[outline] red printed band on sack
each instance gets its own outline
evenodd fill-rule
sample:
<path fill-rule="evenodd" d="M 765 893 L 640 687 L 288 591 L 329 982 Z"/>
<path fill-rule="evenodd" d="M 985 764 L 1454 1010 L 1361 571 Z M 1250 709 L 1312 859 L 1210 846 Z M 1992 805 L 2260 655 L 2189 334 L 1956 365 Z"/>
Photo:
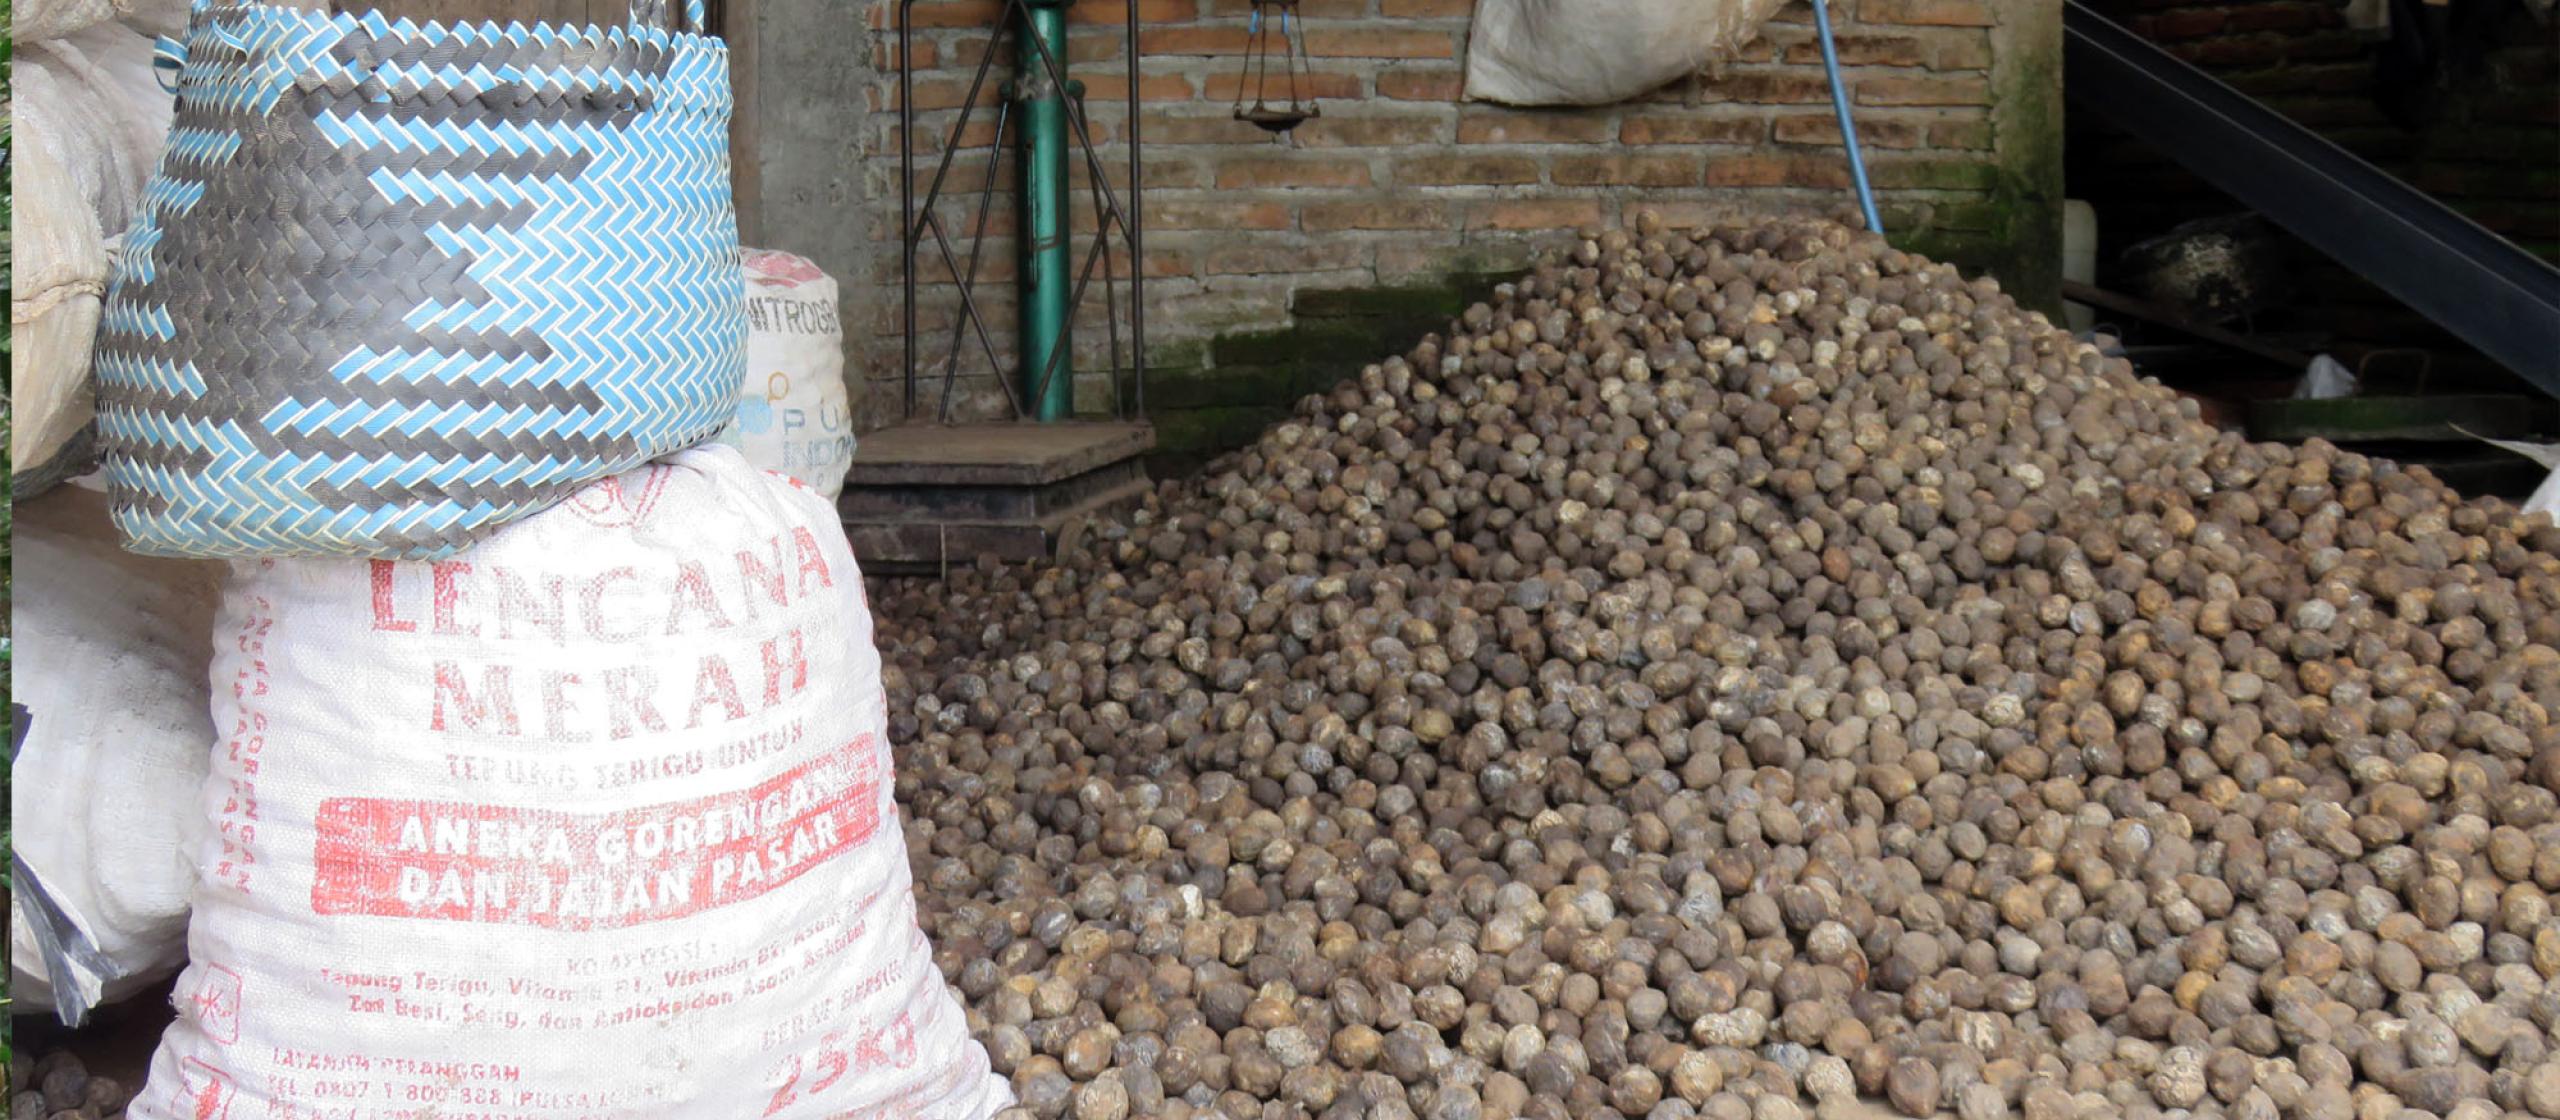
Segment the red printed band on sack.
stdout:
<path fill-rule="evenodd" d="M 575 931 L 624 928 L 676 919 L 760 897 L 879 832 L 885 759 L 877 736 L 868 734 L 745 791 L 608 813 L 584 814 L 504 806 L 367 798 L 336 798 L 318 807 L 313 913 L 532 926 Z"/>

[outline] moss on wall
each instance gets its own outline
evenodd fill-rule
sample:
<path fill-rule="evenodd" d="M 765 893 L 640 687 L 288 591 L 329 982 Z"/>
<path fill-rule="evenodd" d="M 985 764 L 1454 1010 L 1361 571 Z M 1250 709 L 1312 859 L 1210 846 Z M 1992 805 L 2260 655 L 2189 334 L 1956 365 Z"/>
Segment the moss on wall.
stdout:
<path fill-rule="evenodd" d="M 1325 392 L 1386 356 L 1403 353 L 1429 333 L 1442 330 L 1470 303 L 1487 297 L 1494 286 L 1517 273 L 1460 270 L 1433 280 L 1380 288 L 1299 290 L 1291 299 L 1291 326 L 1276 330 L 1243 331 L 1151 348 L 1145 412 L 1157 427 L 1157 450 L 1149 461 L 1149 469 L 1160 479 L 1196 470 L 1221 453 L 1243 445 L 1284 416 L 1305 396 Z"/>

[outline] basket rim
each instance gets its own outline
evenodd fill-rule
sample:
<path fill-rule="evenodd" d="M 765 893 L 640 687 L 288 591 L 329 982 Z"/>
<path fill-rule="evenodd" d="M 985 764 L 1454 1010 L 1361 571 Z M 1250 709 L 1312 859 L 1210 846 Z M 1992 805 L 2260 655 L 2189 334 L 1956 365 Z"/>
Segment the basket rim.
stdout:
<path fill-rule="evenodd" d="M 734 111 L 725 41 L 712 35 L 655 26 L 480 20 L 449 22 L 386 18 L 380 11 L 323 13 L 283 7 L 258 0 L 195 0 L 183 39 L 162 48 L 175 53 L 173 87 L 183 117 L 190 87 L 231 86 L 245 80 L 270 91 L 266 96 L 298 99 L 320 91 L 342 95 L 362 88 L 384 70 L 394 71 L 400 92 L 377 90 L 396 103 L 427 97 L 483 97 L 510 88 L 540 87 L 567 94 L 641 94 L 643 111 L 729 117 Z M 311 67 L 315 35 L 328 36 L 328 48 L 354 51 L 361 60 L 332 72 Z M 537 46 L 557 56 L 549 66 L 528 66 L 502 55 Z M 377 55 L 429 53 L 394 63 Z"/>
<path fill-rule="evenodd" d="M 468 32 L 487 38 L 508 38 L 511 31 L 532 37 L 561 41 L 584 39 L 663 39 L 672 42 L 699 43 L 722 54 L 727 54 L 726 40 L 713 33 L 635 23 L 616 24 L 484 19 L 460 20 L 420 19 L 412 17 L 387 18 L 376 8 L 361 13 L 308 11 L 259 0 L 192 0 L 189 7 L 189 35 L 198 19 L 209 15 L 226 18 L 257 17 L 301 24 L 327 24 L 378 35 L 389 33 L 405 36 Z"/>

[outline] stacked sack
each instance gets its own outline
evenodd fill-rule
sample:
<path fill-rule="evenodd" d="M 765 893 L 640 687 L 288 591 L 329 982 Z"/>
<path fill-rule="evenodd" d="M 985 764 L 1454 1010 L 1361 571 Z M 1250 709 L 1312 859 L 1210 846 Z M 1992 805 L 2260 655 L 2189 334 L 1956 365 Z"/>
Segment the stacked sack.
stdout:
<path fill-rule="evenodd" d="M 13 529 L 13 757 L 15 877 L 11 892 L 11 1009 L 18 1013 L 51 1011 L 75 1027 L 96 1007 L 141 991 L 176 970 L 182 961 L 201 819 L 187 810 L 206 780 L 210 725 L 207 679 L 211 626 L 220 592 L 220 565 L 139 556 L 120 550 L 102 491 L 75 483 L 17 504 Z"/>
<path fill-rule="evenodd" d="M 715 443 L 741 391 L 744 292 L 726 183 L 726 55 L 691 2 L 678 32 L 645 0 L 627 28 L 423 24 L 203 0 L 178 51 L 179 117 L 106 304 L 98 347 L 100 429 L 117 522 L 129 550 L 230 562 L 213 629 L 211 755 L 178 1015 L 129 1114 L 140 1120 L 259 1115 L 593 1117 L 986 1117 L 1009 1102 L 916 925 L 862 576 L 827 500 Z"/>
<path fill-rule="evenodd" d="M 171 117 L 173 99 L 153 76 L 153 36 L 183 25 L 184 2 L 153 0 L 139 7 L 105 0 L 50 0 L 16 6 L 14 75 L 11 102 L 16 240 L 13 247 L 10 462 L 18 497 L 30 497 L 84 468 L 94 458 L 86 436 L 92 415 L 89 381 L 91 350 L 113 253 L 134 212 Z"/>
<path fill-rule="evenodd" d="M 814 263 L 797 255 L 771 250 L 747 250 L 742 256 L 749 332 L 737 416 L 721 434 L 720 441 L 740 448 L 751 462 L 802 481 L 831 502 L 839 496 L 856 448 L 851 401 L 844 376 L 843 338 L 836 282 Z"/>
<path fill-rule="evenodd" d="M 23 0 L 14 6 L 13 162 L 15 216 L 9 450 L 17 514 L 13 702 L 21 713 L 11 756 L 18 789 L 32 791 L 15 826 L 17 886 L 10 894 L 11 1000 L 16 1011 L 51 1011 L 77 1026 L 94 1006 L 139 991 L 174 970 L 182 956 L 190 859 L 170 794 L 202 783 L 207 726 L 203 676 L 215 581 L 207 566 L 134 557 L 118 551 L 102 494 L 59 484 L 94 464 L 90 356 L 114 253 L 133 217 L 172 116 L 172 97 L 153 73 L 153 38 L 185 27 L 185 0 Z"/>

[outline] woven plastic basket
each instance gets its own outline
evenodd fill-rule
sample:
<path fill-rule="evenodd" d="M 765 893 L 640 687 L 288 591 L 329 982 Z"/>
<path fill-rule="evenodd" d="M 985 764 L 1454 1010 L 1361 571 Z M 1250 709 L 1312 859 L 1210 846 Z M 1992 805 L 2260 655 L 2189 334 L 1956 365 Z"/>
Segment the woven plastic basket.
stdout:
<path fill-rule="evenodd" d="M 726 146 L 730 101 L 725 47 L 702 32 L 702 0 L 685 4 L 683 29 L 671 28 L 664 0 L 636 0 L 631 27 L 416 23 L 226 0 L 197 0 L 185 42 L 162 45 L 178 96 L 175 125 L 108 294 L 97 351 L 99 429 L 120 527 L 134 552 L 205 557 L 312 555 L 424 558 L 449 554 L 492 528 L 545 508 L 580 486 L 709 438 L 729 420 L 743 368 L 743 294 Z"/>

